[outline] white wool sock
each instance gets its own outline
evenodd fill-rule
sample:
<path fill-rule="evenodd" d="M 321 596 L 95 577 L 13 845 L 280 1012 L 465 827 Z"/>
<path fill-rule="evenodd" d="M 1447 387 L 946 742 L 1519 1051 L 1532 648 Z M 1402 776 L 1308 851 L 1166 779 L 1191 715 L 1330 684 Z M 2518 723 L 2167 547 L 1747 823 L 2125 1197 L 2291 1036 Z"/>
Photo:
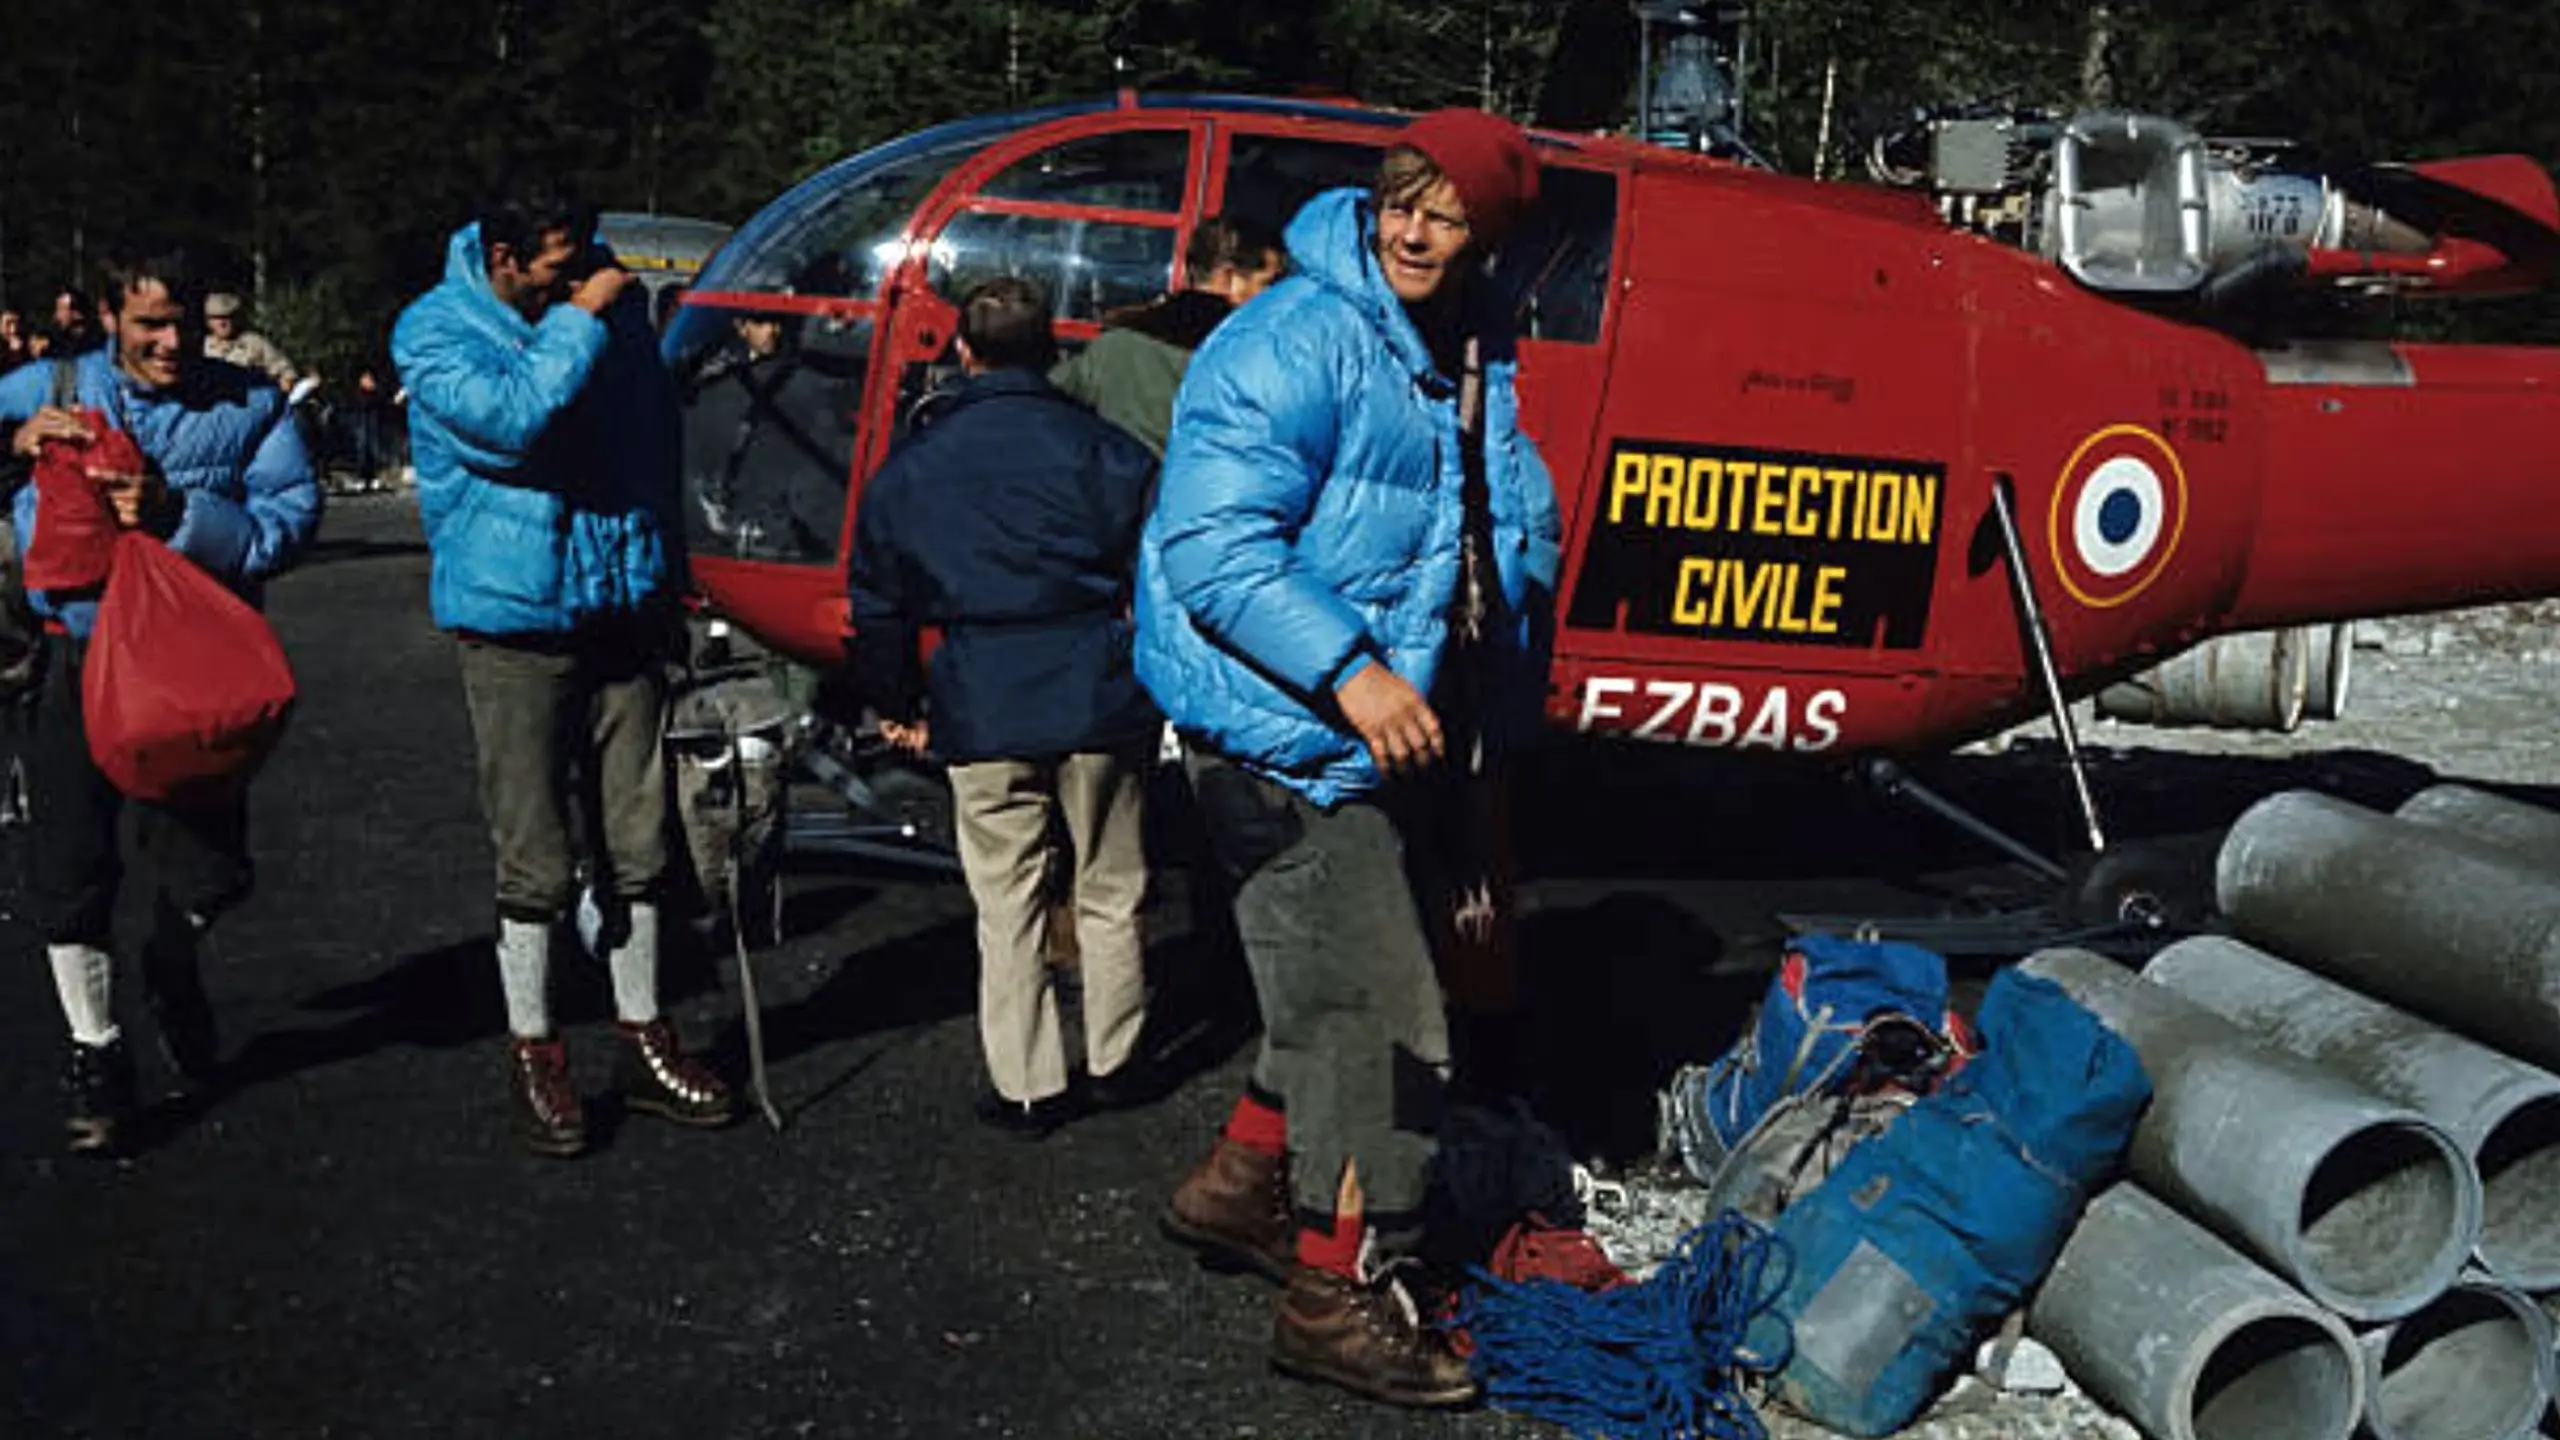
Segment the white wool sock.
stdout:
<path fill-rule="evenodd" d="M 49 945 L 47 951 L 62 1008 L 73 1039 L 84 1046 L 105 1046 L 118 1038 L 120 1031 L 112 1016 L 112 959 L 104 949 L 83 945 Z"/>
<path fill-rule="evenodd" d="M 619 1020 L 637 1026 L 658 1020 L 659 913 L 653 903 L 637 902 L 629 904 L 627 933 L 608 956 Z"/>
<path fill-rule="evenodd" d="M 524 1039 L 548 1039 L 552 1032 L 547 993 L 550 953 L 550 926 L 507 918 L 502 918 L 496 950 L 511 1034 Z"/>

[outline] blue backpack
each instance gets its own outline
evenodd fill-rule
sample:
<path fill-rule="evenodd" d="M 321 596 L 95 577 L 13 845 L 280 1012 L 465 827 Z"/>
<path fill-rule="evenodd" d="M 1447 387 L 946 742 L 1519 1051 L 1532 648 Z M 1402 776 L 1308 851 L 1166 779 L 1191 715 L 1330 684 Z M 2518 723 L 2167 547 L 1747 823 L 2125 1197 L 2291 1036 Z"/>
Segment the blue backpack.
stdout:
<path fill-rule="evenodd" d="M 1822 1424 L 1857 1436 L 1880 1436 L 1903 1427 L 1935 1396 L 1984 1331 L 2013 1309 L 2050 1268 L 2090 1191 L 2114 1173 L 2152 1092 L 2133 1049 L 2053 982 L 2005 970 L 1995 977 L 1978 1017 L 1985 1049 L 1942 1087 L 1913 1104 L 1890 1128 L 1850 1151 L 1819 1186 L 1784 1212 L 1775 1229 L 1796 1265 L 1775 1310 L 1792 1322 L 1794 1349 L 1773 1387 L 1780 1403 Z"/>
<path fill-rule="evenodd" d="M 1946 961 L 1935 952 L 1908 943 L 1855 940 L 1809 932 L 1794 938 L 1751 1026 L 1727 1053 L 1708 1066 L 1686 1068 L 1675 1077 L 1662 1105 L 1663 1148 L 1677 1151 L 1695 1177 L 1712 1182 L 1730 1157 L 1780 1102 L 1801 1095 L 1840 1096 L 1894 1085 L 1922 1093 L 1969 1054 L 1970 1034 L 1948 1008 Z"/>

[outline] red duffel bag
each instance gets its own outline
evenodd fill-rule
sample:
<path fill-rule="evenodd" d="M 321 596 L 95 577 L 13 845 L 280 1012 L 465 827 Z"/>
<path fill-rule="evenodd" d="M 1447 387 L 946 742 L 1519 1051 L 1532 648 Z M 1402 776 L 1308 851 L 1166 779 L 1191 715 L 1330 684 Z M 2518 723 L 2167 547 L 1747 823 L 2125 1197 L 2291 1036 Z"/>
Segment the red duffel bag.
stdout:
<path fill-rule="evenodd" d="M 83 667 L 83 715 L 92 760 L 120 792 L 137 799 L 167 801 L 212 795 L 246 782 L 280 739 L 297 693 L 283 650 L 263 616 L 198 565 L 141 531 L 116 531 Z M 94 534 L 92 522 L 100 511 L 112 516 L 91 477 L 122 461 L 118 443 L 138 461 L 125 436 L 102 430 L 82 473 L 64 465 L 38 496 L 43 508 L 27 561 L 32 577 L 51 531 L 57 541 Z"/>

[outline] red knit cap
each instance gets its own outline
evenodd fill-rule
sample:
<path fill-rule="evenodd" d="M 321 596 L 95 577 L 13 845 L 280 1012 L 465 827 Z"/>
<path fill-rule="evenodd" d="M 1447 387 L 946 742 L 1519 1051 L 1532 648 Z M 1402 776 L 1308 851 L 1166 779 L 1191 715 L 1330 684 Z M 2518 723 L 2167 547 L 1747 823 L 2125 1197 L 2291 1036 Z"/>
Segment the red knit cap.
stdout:
<path fill-rule="evenodd" d="M 1417 119 L 1398 138 L 1398 143 L 1422 152 L 1451 181 L 1467 211 L 1468 221 L 1488 243 L 1498 242 L 1523 212 L 1535 205 L 1539 191 L 1539 167 L 1527 137 L 1518 125 L 1481 110 L 1461 107 L 1438 110 Z"/>

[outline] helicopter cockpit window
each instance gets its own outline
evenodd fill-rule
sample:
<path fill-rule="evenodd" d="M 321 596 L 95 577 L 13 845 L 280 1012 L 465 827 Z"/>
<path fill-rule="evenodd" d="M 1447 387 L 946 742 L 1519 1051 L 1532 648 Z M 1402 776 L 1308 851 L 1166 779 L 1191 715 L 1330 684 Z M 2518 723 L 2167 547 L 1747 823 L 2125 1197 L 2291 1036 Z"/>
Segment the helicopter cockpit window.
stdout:
<path fill-rule="evenodd" d="M 1174 214 L 1182 210 L 1190 139 L 1184 130 L 1114 132 L 1068 141 L 1017 161 L 980 188 L 982 198 Z"/>
<path fill-rule="evenodd" d="M 1009 274 L 1031 279 L 1047 290 L 1056 319 L 1095 322 L 1110 310 L 1155 299 L 1169 289 L 1177 232 L 1171 227 L 1142 226 L 1079 218 L 1038 217 L 966 210 L 951 219 L 930 249 L 930 276 L 936 292 L 954 302 L 980 281 Z"/>
<path fill-rule="evenodd" d="M 870 318 L 692 307 L 683 311 L 671 339 L 684 416 L 683 485 L 688 543 L 697 554 L 786 563 L 835 564 L 873 331 Z"/>
<path fill-rule="evenodd" d="M 892 449 L 904 442 L 929 406 L 948 396 L 965 382 L 966 375 L 958 359 L 956 344 L 947 344 L 933 360 L 907 363 L 901 374 L 890 433 Z M 1070 334 L 1057 335 L 1058 358 L 1065 361 L 1080 352 L 1088 342 Z"/>
<path fill-rule="evenodd" d="M 1496 279 L 1505 294 L 1515 298 L 1518 332 L 1523 338 L 1578 343 L 1597 342 L 1607 295 L 1617 211 L 1617 181 L 1608 173 L 1547 165 L 1542 171 L 1539 203 L 1497 258 Z"/>
<path fill-rule="evenodd" d="M 1222 211 L 1282 229 L 1306 201 L 1327 190 L 1347 186 L 1367 187 L 1373 182 L 1384 151 L 1379 146 L 1242 133 L 1232 140 Z"/>
<path fill-rule="evenodd" d="M 875 296 L 889 272 L 903 256 L 899 241 L 917 205 L 958 166 L 983 149 L 995 136 L 975 132 L 947 144 L 926 149 L 851 177 L 839 187 L 815 193 L 799 213 L 781 216 L 777 225 L 749 237 L 753 249 L 733 257 L 724 255 L 705 288 L 861 298 Z"/>

